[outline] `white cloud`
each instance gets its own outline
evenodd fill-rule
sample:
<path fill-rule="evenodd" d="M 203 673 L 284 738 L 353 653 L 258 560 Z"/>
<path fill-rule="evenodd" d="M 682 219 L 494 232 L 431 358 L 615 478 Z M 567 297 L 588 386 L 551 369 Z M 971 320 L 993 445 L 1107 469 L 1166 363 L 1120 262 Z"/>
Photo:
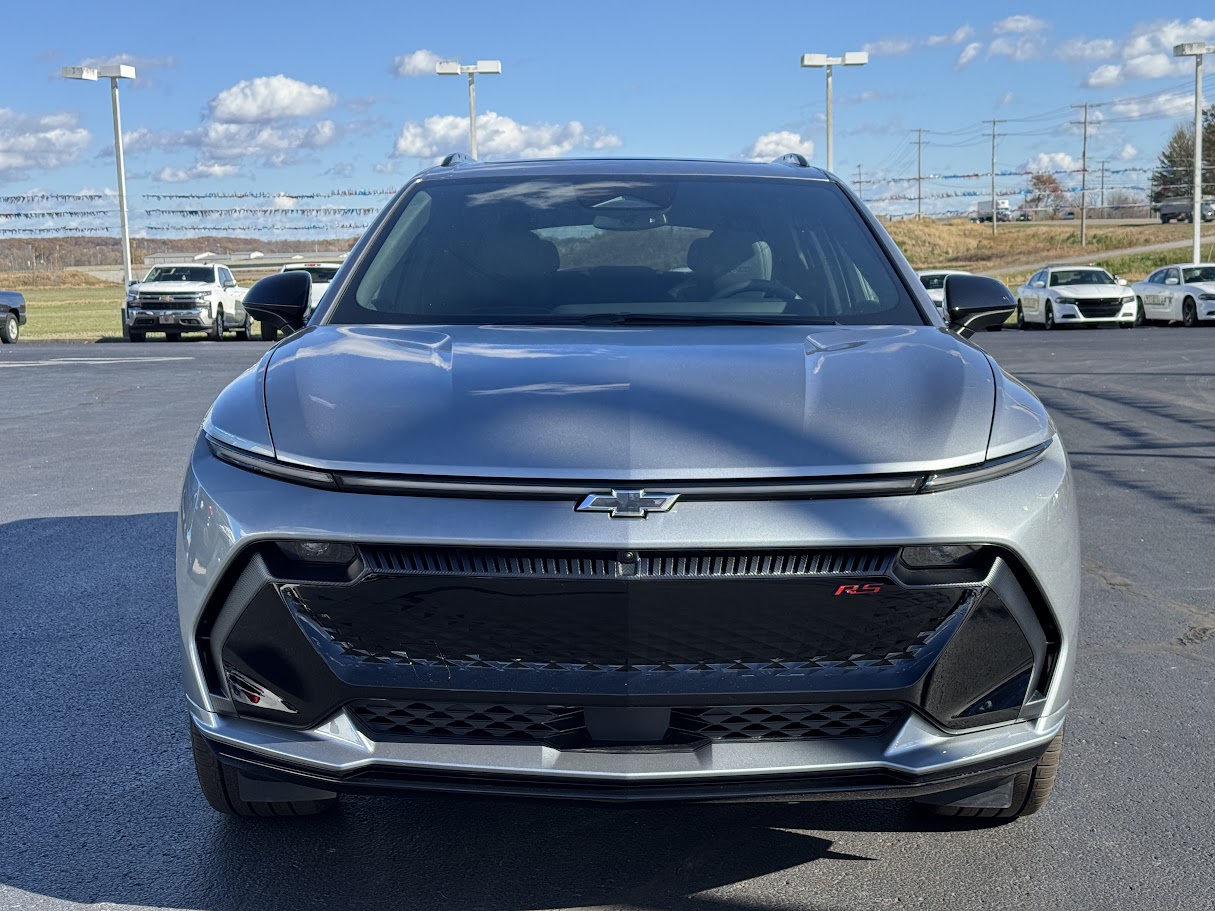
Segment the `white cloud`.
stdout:
<path fill-rule="evenodd" d="M 589 130 L 577 120 L 561 124 L 538 123 L 524 124 L 491 111 L 477 115 L 478 155 L 484 158 L 537 158 L 561 156 L 576 149 L 604 150 L 619 147 L 623 142 L 615 134 L 602 130 Z M 405 123 L 395 142 L 393 152 L 394 157 L 433 158 L 467 146 L 468 118 L 455 115 L 434 115 L 420 122 L 412 121 Z"/>
<path fill-rule="evenodd" d="M 1178 117 L 1188 115 L 1192 116 L 1194 107 L 1194 97 L 1193 93 L 1175 92 L 1165 92 L 1143 98 L 1118 101 L 1111 104 L 1109 110 L 1111 116 L 1128 119 L 1135 119 L 1145 117 Z"/>
<path fill-rule="evenodd" d="M 272 207 L 279 209 L 288 209 L 294 206 L 297 201 L 295 197 L 290 196 L 283 194 L 279 194 L 272 198 Z"/>
<path fill-rule="evenodd" d="M 1012 103 L 1015 99 L 1015 94 L 1011 91 L 1003 92 L 998 99 L 998 105 L 1002 106 L 1006 106 Z"/>
<path fill-rule="evenodd" d="M 1047 22 L 1030 15 L 1013 15 L 997 22 L 993 26 L 993 31 L 999 34 L 1031 34 L 1039 32 L 1049 27 Z"/>
<path fill-rule="evenodd" d="M 930 35 L 925 41 L 925 45 L 929 47 L 934 47 L 942 45 L 956 45 L 968 40 L 974 35 L 974 29 L 969 25 L 963 25 L 956 29 L 952 33 L 936 35 Z"/>
<path fill-rule="evenodd" d="M 169 166 L 164 167 L 153 178 L 158 181 L 173 183 L 182 183 L 201 178 L 214 179 L 235 175 L 239 170 L 235 165 L 215 164 L 197 164 L 189 168 L 177 168 Z"/>
<path fill-rule="evenodd" d="M 1133 160 L 1138 157 L 1138 149 L 1130 143 L 1126 143 L 1116 157 L 1121 161 L 1126 161 Z"/>
<path fill-rule="evenodd" d="M 897 38 L 895 39 L 882 39 L 862 45 L 862 50 L 873 55 L 886 57 L 906 54 L 915 48 L 916 43 L 913 39 L 905 38 Z"/>
<path fill-rule="evenodd" d="M 979 42 L 973 42 L 966 45 L 960 53 L 955 63 L 955 70 L 961 70 L 979 56 L 983 45 Z"/>
<path fill-rule="evenodd" d="M 397 76 L 407 77 L 429 75 L 435 75 L 435 66 L 442 58 L 434 52 L 426 49 L 420 49 L 408 54 L 394 58 L 393 70 Z"/>
<path fill-rule="evenodd" d="M 254 156 L 270 166 L 281 166 L 296 160 L 298 151 L 319 149 L 330 145 L 338 138 L 339 130 L 333 120 L 321 120 L 309 126 L 281 126 L 258 124 L 207 122 L 201 128 L 186 135 L 185 144 L 197 147 L 203 161 L 227 161 Z"/>
<path fill-rule="evenodd" d="M 168 69 L 176 67 L 176 59 L 171 56 L 162 56 L 156 57 L 125 53 L 120 53 L 107 56 L 86 58 L 80 62 L 80 66 L 96 67 L 126 64 L 136 67 L 138 81 L 139 70 Z"/>
<path fill-rule="evenodd" d="M 1114 64 L 1106 64 L 1098 67 L 1089 74 L 1084 83 L 1086 87 L 1095 88 L 1100 88 L 1117 85 L 1121 82 L 1121 66 Z"/>
<path fill-rule="evenodd" d="M 1040 39 L 1030 34 L 1005 35 L 993 40 L 988 47 L 987 56 L 1004 56 L 1015 62 L 1023 62 L 1036 58 L 1040 51 Z"/>
<path fill-rule="evenodd" d="M 1114 86 L 1130 80 L 1151 79 L 1184 75 L 1194 67 L 1188 59 L 1172 57 L 1172 48 L 1177 44 L 1188 41 L 1207 40 L 1215 36 L 1215 19 L 1193 18 L 1189 20 L 1156 20 L 1135 25 L 1121 47 L 1122 63 L 1101 65 L 1089 73 L 1084 83 L 1087 87 L 1098 88 Z"/>
<path fill-rule="evenodd" d="M 7 108 L 0 108 L 0 177 L 14 177 L 30 171 L 58 168 L 73 163 L 81 157 L 91 142 L 91 134 L 79 125 L 77 117 L 72 114 L 60 113 L 38 116 L 22 114 Z"/>
<path fill-rule="evenodd" d="M 230 123 L 260 123 L 284 118 L 317 116 L 336 105 L 336 94 L 321 86 L 306 83 L 281 75 L 244 80 L 216 95 L 208 104 L 212 120 Z"/>
<path fill-rule="evenodd" d="M 1052 153 L 1041 153 L 1027 161 L 1021 169 L 1034 172 L 1049 171 L 1070 171 L 1079 169 L 1080 165 L 1079 160 L 1064 152 L 1054 152 Z"/>
<path fill-rule="evenodd" d="M 754 161 L 769 161 L 788 153 L 800 153 L 810 160 L 814 151 L 814 141 L 795 132 L 786 130 L 769 132 L 758 137 L 750 147 L 742 153 L 744 158 Z"/>
<path fill-rule="evenodd" d="M 1089 61 L 1106 59 L 1115 55 L 1118 49 L 1118 42 L 1113 39 L 1099 39 L 1087 40 L 1080 38 L 1073 38 L 1063 43 L 1055 52 L 1056 56 L 1069 61 Z"/>

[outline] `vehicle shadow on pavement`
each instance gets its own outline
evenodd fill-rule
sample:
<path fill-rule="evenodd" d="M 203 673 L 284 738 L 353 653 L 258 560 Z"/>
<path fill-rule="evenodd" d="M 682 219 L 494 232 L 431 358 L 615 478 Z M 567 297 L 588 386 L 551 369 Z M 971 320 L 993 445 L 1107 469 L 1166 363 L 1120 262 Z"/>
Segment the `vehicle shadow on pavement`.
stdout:
<path fill-rule="evenodd" d="M 233 820 L 214 814 L 199 794 L 191 764 L 180 678 L 173 568 L 174 515 L 158 514 L 32 519 L 0 525 L 0 550 L 10 558 L 0 602 L 8 633 L 0 641 L 0 725 L 0 906 L 24 907 L 45 898 L 175 908 L 372 908 L 515 909 L 620 904 L 675 911 L 758 909 L 755 890 L 735 900 L 732 886 L 755 879 L 776 905 L 788 901 L 789 869 L 826 861 L 861 866 L 893 860 L 855 855 L 840 844 L 840 833 L 934 831 L 942 827 L 899 802 L 779 803 L 622 806 L 427 795 L 400 798 L 348 797 L 332 816 L 293 820 Z M 955 835 L 981 851 L 1012 850 L 1011 826 Z M 848 895 L 798 898 L 798 908 L 835 907 Z"/>

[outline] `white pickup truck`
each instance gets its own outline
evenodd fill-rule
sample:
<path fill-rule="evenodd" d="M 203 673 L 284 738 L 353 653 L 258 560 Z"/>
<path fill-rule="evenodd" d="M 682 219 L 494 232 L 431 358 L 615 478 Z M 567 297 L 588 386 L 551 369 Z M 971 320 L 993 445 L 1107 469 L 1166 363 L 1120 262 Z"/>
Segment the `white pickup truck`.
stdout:
<path fill-rule="evenodd" d="M 286 264 L 281 268 L 281 272 L 304 270 L 310 273 L 312 281 L 308 306 L 305 315 L 305 320 L 310 317 L 333 278 L 341 267 L 341 263 L 333 262 L 301 262 Z M 281 335 L 281 331 L 262 322 L 261 327 L 261 337 L 265 340 L 273 340 Z"/>
<path fill-rule="evenodd" d="M 238 285 L 229 268 L 220 264 L 171 263 L 154 266 L 142 281 L 131 285 L 126 295 L 125 318 L 130 342 L 144 342 L 147 332 L 163 332 L 169 341 L 177 341 L 184 332 L 206 332 L 213 341 L 223 340 L 225 331 L 234 330 L 240 340 L 250 339 L 251 319 L 242 306 L 245 290 Z"/>

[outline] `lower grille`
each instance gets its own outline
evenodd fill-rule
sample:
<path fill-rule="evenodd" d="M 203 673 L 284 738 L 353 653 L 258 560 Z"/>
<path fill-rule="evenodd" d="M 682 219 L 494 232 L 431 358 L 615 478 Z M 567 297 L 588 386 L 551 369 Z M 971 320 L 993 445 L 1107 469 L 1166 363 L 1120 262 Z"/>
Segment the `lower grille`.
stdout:
<path fill-rule="evenodd" d="M 374 736 L 380 739 L 477 743 L 510 742 L 565 748 L 591 747 L 597 745 L 588 732 L 583 708 L 572 706 L 428 702 L 369 699 L 350 703 L 346 708 Z M 670 724 L 665 736 L 657 743 L 684 744 L 700 742 L 781 741 L 882 735 L 907 714 L 906 707 L 897 703 L 864 703 L 860 704 L 803 704 L 748 706 L 677 707 L 670 710 Z"/>
<path fill-rule="evenodd" d="M 1115 299 L 1113 300 L 1097 300 L 1076 302 L 1076 306 L 1084 318 L 1106 318 L 1116 316 L 1121 312 L 1122 306 L 1121 300 Z"/>

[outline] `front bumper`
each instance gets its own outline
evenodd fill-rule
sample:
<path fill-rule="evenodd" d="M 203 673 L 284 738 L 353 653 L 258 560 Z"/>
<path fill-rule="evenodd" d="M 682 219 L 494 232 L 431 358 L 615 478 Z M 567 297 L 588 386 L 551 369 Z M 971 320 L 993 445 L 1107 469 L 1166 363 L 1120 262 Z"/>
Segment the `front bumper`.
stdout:
<path fill-rule="evenodd" d="M 738 798 L 786 794 L 912 794 L 952 789 L 969 776 L 1005 777 L 1036 760 L 1062 724 L 1070 692 L 1078 592 L 1078 558 L 1073 497 L 1062 447 L 1052 446 L 1043 462 L 1005 479 L 927 495 L 849 500 L 690 502 L 640 521 L 615 521 L 550 502 L 347 494 L 292 485 L 237 469 L 214 458 L 204 443 L 195 449 L 183 495 L 177 583 L 192 718 L 223 759 L 253 776 L 290 780 L 329 790 L 413 788 L 608 798 Z M 396 605 L 432 596 L 414 580 L 382 574 L 343 579 L 301 579 L 265 562 L 270 541 L 317 539 L 407 547 L 574 548 L 622 552 L 822 547 L 891 548 L 901 545 L 980 541 L 1003 553 L 982 585 L 949 586 L 938 617 L 929 609 L 914 646 L 879 657 L 834 655 L 818 640 L 799 663 L 688 666 L 677 647 L 645 638 L 649 666 L 571 667 L 571 657 L 590 662 L 590 651 L 557 655 L 547 668 L 528 653 L 514 666 L 489 653 L 480 662 L 449 654 L 440 629 L 458 616 L 450 610 L 396 661 L 377 638 L 385 627 L 355 630 L 341 625 L 366 619 L 360 604 Z M 904 709 L 889 727 L 855 736 L 728 740 L 706 736 L 664 739 L 661 745 L 591 741 L 478 742 L 423 734 L 383 735 L 350 708 L 364 697 L 490 704 L 503 702 L 663 712 L 676 707 L 899 703 Z M 979 719 L 980 729 L 957 723 L 959 712 L 977 698 L 963 664 L 941 658 L 978 615 L 979 590 L 1001 590 L 1017 623 L 992 615 L 993 629 L 1022 630 L 1004 665 L 1007 679 L 1031 656 L 1027 680 L 1040 680 L 1042 691 L 1022 691 L 1011 704 Z M 223 670 L 228 666 L 276 691 L 296 707 L 293 717 L 233 702 Z M 626 633 L 669 601 L 606 591 L 613 604 L 645 610 L 623 614 Z M 682 600 L 719 622 L 721 606 L 683 596 Z M 873 567 L 835 584 L 876 584 Z M 867 611 L 859 597 L 839 616 Z M 342 591 L 365 591 L 375 598 L 337 598 Z M 762 600 L 781 601 L 779 589 L 762 589 Z M 770 638 L 756 647 L 783 658 Z M 257 642 L 274 642 L 271 655 L 257 653 Z M 584 600 L 577 609 L 590 618 L 595 606 Z M 707 649 L 717 623 L 696 646 Z M 989 653 L 971 643 L 961 654 Z M 820 609 L 826 602 L 820 591 L 810 599 Z M 726 628 L 728 651 L 738 631 Z M 493 649 L 493 635 L 476 648 Z M 869 648 L 889 648 L 880 637 Z"/>
<path fill-rule="evenodd" d="M 126 308 L 127 327 L 131 329 L 150 331 L 172 330 L 185 331 L 202 331 L 214 327 L 215 320 L 209 308 L 199 308 L 175 310 L 158 310 L 141 308 L 129 302 Z"/>

